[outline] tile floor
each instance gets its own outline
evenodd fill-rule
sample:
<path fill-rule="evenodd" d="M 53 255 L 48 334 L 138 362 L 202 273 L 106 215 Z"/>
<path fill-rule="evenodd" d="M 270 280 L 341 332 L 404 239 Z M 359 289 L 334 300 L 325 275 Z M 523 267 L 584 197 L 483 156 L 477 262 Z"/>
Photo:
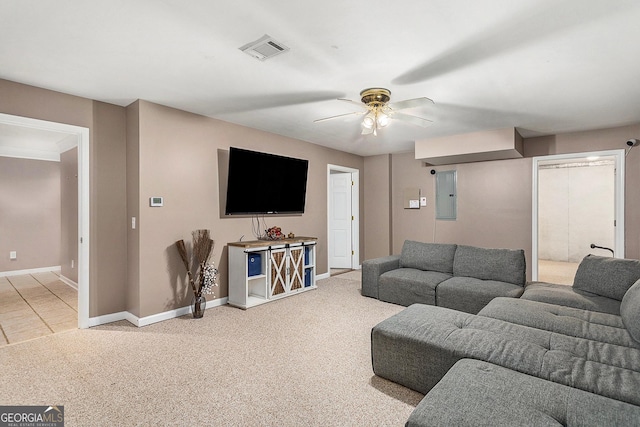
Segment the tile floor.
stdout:
<path fill-rule="evenodd" d="M 77 328 L 78 317 L 77 310 L 77 291 L 59 279 L 59 275 L 54 272 L 46 272 L 23 275 L 0 277 L 0 346 L 11 344 L 66 330 Z"/>
<path fill-rule="evenodd" d="M 547 260 L 539 260 L 538 267 L 538 281 L 567 285 L 572 285 L 579 263 L 560 262 Z"/>

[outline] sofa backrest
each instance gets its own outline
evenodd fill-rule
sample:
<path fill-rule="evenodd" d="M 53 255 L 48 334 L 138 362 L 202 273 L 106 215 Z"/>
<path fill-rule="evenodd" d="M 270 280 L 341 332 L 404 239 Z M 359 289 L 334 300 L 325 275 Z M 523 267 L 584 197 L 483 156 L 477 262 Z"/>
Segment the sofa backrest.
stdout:
<path fill-rule="evenodd" d="M 453 263 L 457 245 L 453 244 L 428 243 L 406 240 L 403 245 L 400 260 L 400 267 L 407 268 L 413 268 L 428 271 L 435 271 L 448 274 L 453 274 Z"/>
<path fill-rule="evenodd" d="M 515 250 L 511 249 L 495 249 L 458 245 L 454 258 L 453 271 L 454 276 L 471 277 L 483 280 L 491 280 L 505 282 L 525 287 L 524 286 L 526 282 L 526 262 L 524 252 L 522 249 Z"/>
<path fill-rule="evenodd" d="M 640 261 L 636 260 L 596 256 L 591 254 L 584 257 L 579 266 L 574 278 L 573 287 L 582 290 L 621 301 L 627 291 L 640 277 Z"/>

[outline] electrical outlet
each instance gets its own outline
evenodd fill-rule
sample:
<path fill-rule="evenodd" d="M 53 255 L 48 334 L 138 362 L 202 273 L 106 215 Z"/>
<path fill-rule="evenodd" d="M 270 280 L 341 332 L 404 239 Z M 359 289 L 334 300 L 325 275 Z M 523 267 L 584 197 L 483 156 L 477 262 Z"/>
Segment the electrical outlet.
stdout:
<path fill-rule="evenodd" d="M 9 256 L 10 260 L 16 260 L 17 258 L 17 252 L 15 251 L 10 251 L 10 252 Z"/>

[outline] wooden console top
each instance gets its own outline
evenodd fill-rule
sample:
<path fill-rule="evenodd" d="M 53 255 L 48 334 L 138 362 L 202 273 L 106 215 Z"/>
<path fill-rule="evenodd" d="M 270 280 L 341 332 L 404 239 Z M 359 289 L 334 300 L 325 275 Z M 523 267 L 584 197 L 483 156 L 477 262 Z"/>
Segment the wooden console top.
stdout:
<path fill-rule="evenodd" d="M 318 239 L 315 237 L 297 237 L 293 238 L 288 238 L 277 240 L 257 240 L 247 241 L 229 242 L 228 245 L 232 246 L 248 248 L 257 247 L 271 246 L 292 244 L 312 241 L 316 241 Z"/>

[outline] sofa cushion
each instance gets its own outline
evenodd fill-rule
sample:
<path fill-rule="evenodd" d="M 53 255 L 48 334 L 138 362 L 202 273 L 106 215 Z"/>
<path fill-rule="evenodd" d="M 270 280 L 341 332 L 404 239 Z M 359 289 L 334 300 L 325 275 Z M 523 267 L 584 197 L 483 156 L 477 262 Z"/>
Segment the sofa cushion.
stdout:
<path fill-rule="evenodd" d="M 518 298 L 523 292 L 523 287 L 509 283 L 490 280 L 483 280 L 467 277 L 453 277 L 440 283 L 436 289 L 436 305 L 474 314 L 478 313 L 486 304 L 496 297 L 505 297 Z"/>
<path fill-rule="evenodd" d="M 449 274 L 453 274 L 453 262 L 457 244 L 426 243 L 406 240 L 403 245 L 400 260 L 401 267 L 418 269 L 428 271 L 434 271 Z"/>
<path fill-rule="evenodd" d="M 443 281 L 451 277 L 450 275 L 434 271 L 426 271 L 410 268 L 399 268 L 382 274 L 379 279 L 378 298 L 383 301 L 406 306 L 416 303 L 435 305 L 436 287 Z"/>
<path fill-rule="evenodd" d="M 639 344 L 634 340 L 626 328 L 621 317 L 616 315 L 596 312 L 535 301 L 509 298 L 495 298 L 480 311 L 478 315 L 502 320 L 521 325 L 586 339 L 627 347 L 640 348 Z"/>
<path fill-rule="evenodd" d="M 416 304 L 381 322 L 373 328 L 371 337 L 373 370 L 377 375 L 426 394 L 458 360 L 465 358 L 481 360 L 544 379 L 633 404 L 640 405 L 640 349 L 632 348 L 569 336 L 439 307 Z"/>
<path fill-rule="evenodd" d="M 640 261 L 629 259 L 621 259 L 591 255 L 587 255 L 581 262 L 576 273 L 573 284 L 574 288 L 615 299 L 621 301 L 627 291 L 633 283 L 640 279 Z"/>
<path fill-rule="evenodd" d="M 473 277 L 484 280 L 491 280 L 510 283 L 521 286 L 525 286 L 526 276 L 526 266 L 524 250 L 500 249 L 489 249 L 462 245 L 458 245 L 455 254 L 453 265 L 453 276 Z"/>
<path fill-rule="evenodd" d="M 623 297 L 620 309 L 622 320 L 628 331 L 637 342 L 640 342 L 640 280 L 637 280 L 628 290 Z"/>
<path fill-rule="evenodd" d="M 457 362 L 417 406 L 406 423 L 406 427 L 439 426 L 532 426 L 635 426 L 640 418 L 640 407 L 611 399 L 513 371 L 493 364 L 471 359 L 464 359 Z"/>
<path fill-rule="evenodd" d="M 523 299 L 542 302 L 593 311 L 607 313 L 616 315 L 620 315 L 620 301 L 610 298 L 573 288 L 572 286 L 547 283 L 543 282 L 533 282 L 526 286 L 524 292 L 520 298 Z"/>

